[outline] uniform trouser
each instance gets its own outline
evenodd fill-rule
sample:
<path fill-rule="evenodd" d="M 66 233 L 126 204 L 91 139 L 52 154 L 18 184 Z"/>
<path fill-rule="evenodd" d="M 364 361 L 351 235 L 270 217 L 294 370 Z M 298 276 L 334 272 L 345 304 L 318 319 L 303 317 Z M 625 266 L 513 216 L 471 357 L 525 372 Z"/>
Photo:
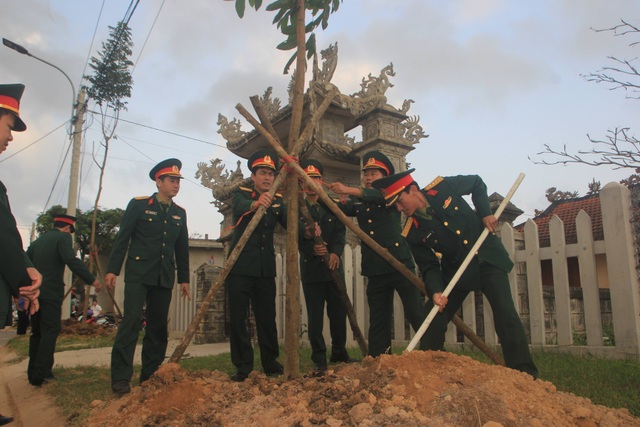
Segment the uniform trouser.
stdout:
<path fill-rule="evenodd" d="M 172 295 L 172 289 L 155 286 L 150 286 L 134 283 L 125 283 L 124 316 L 118 327 L 118 329 L 112 350 L 111 361 L 111 374 L 112 384 L 119 381 L 130 381 L 133 374 L 133 361 L 138 337 L 141 327 L 141 319 L 143 308 L 146 302 L 146 325 L 142 348 L 142 368 L 140 376 L 140 382 L 146 381 L 159 368 L 165 357 L 168 339 L 167 318 Z"/>
<path fill-rule="evenodd" d="M 537 378 L 538 370 L 534 363 L 529 349 L 527 337 L 520 318 L 515 308 L 510 289 L 507 273 L 488 263 L 480 263 L 479 268 L 480 273 L 478 278 L 480 289 L 489 303 L 493 312 L 495 328 L 500 341 L 506 366 L 515 369 L 526 372 Z M 454 288 L 448 298 L 448 302 L 443 312 L 436 315 L 425 334 L 429 350 L 443 350 L 447 325 L 459 308 L 470 291 L 458 291 Z M 427 313 L 433 308 L 433 303 L 431 299 L 427 304 Z"/>
<path fill-rule="evenodd" d="M 54 355 L 57 338 L 61 330 L 61 302 L 57 301 L 44 300 L 40 300 L 40 309 L 32 317 L 32 332 L 29 343 L 29 360 L 27 373 L 30 382 L 40 382 L 45 379 L 53 377 L 52 371 L 54 363 Z"/>
<path fill-rule="evenodd" d="M 327 282 L 307 283 L 302 284 L 308 316 L 308 334 L 312 350 L 311 360 L 316 364 L 326 365 L 326 347 L 323 335 L 325 301 L 329 322 L 330 333 L 332 342 L 330 360 L 334 362 L 347 361 L 349 357 L 346 347 L 346 309 L 336 289 L 336 284 L 332 281 Z"/>
<path fill-rule="evenodd" d="M 398 272 L 368 277 L 367 295 L 370 312 L 369 321 L 370 325 L 368 335 L 369 355 L 375 357 L 381 354 L 391 352 L 391 338 L 394 291 L 398 292 L 404 307 L 404 315 L 415 331 L 420 327 L 425 318 L 425 310 L 421 293 L 409 280 Z M 420 349 L 425 349 L 426 341 L 423 337 Z"/>
<path fill-rule="evenodd" d="M 254 356 L 247 324 L 248 315 L 250 305 L 253 310 L 255 318 L 257 335 L 263 369 L 265 373 L 276 373 L 282 369 L 281 365 L 276 361 L 279 355 L 279 351 L 277 335 L 275 298 L 276 294 L 275 278 L 269 277 L 252 277 L 235 274 L 229 274 L 226 283 L 230 316 L 230 341 L 231 359 L 238 372 L 247 375 L 253 370 L 254 362 Z"/>
<path fill-rule="evenodd" d="M 17 324 L 17 335 L 25 335 L 29 326 L 30 320 L 30 316 L 28 311 L 26 310 L 18 310 L 17 313 L 18 317 Z"/>

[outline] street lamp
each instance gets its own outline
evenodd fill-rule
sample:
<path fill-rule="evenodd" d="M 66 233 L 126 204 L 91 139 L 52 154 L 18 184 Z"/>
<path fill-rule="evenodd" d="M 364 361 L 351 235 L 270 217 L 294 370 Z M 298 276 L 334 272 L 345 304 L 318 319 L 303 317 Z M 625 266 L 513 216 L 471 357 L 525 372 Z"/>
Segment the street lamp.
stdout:
<path fill-rule="evenodd" d="M 74 132 L 70 132 L 70 139 L 73 147 L 72 154 L 71 168 L 69 189 L 67 211 L 67 215 L 75 216 L 77 202 L 78 188 L 79 163 L 80 153 L 81 137 L 75 138 L 73 134 L 78 133 L 78 123 L 75 123 L 75 127 Z M 72 104 L 71 125 L 74 126 L 74 119 L 76 103 L 76 91 L 73 83 L 68 75 L 59 67 L 47 61 L 32 54 L 24 47 L 5 38 L 2 39 L 4 45 L 18 53 L 26 55 L 44 63 L 56 69 L 62 73 L 70 83 L 73 93 Z"/>

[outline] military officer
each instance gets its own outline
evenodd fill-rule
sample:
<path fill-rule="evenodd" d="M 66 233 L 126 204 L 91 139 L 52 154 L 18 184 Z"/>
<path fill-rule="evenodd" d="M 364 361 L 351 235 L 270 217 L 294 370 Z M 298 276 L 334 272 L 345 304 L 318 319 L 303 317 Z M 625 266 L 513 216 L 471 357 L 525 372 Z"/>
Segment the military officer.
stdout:
<path fill-rule="evenodd" d="M 443 350 L 447 325 L 470 291 L 481 290 L 492 307 L 495 326 L 502 348 L 506 366 L 525 372 L 536 378 L 539 373 L 529 350 L 527 337 L 512 298 L 507 273 L 512 269 L 513 264 L 501 241 L 494 233 L 497 226 L 497 220 L 491 211 L 485 183 L 478 175 L 438 177 L 422 190 L 412 178 L 411 170 L 378 180 L 372 185 L 382 191 L 389 206 L 396 205 L 397 209 L 409 217 L 403 230 L 411 246 L 414 257 L 422 274 L 427 292 L 431 299 L 427 305 L 428 312 L 436 303 L 440 310 L 425 333 L 429 350 Z M 480 247 L 472 261 L 448 297 L 442 295 L 445 287 L 454 275 L 485 227 L 491 232 Z M 475 212 L 462 197 L 470 194 Z"/>
<path fill-rule="evenodd" d="M 27 373 L 29 382 L 36 387 L 53 378 L 52 370 L 54 362 L 54 356 L 56 341 L 61 329 L 61 306 L 64 296 L 65 285 L 63 279 L 65 264 L 86 283 L 96 287 L 96 291 L 100 291 L 102 285 L 90 272 L 82 261 L 76 257 L 72 242 L 71 234 L 75 232 L 75 217 L 67 215 L 55 215 L 54 219 L 53 228 L 33 242 L 27 250 L 27 254 L 35 266 L 43 276 L 43 282 L 39 299 L 40 303 L 40 310 L 32 316 L 32 333 L 29 344 L 29 361 Z"/>
<path fill-rule="evenodd" d="M 173 158 L 160 162 L 150 171 L 149 176 L 155 183 L 158 191 L 151 196 L 137 197 L 129 202 L 113 246 L 105 278 L 106 285 L 113 289 L 126 255 L 125 278 L 124 317 L 119 326 L 112 350 L 111 363 L 112 391 L 117 394 L 130 393 L 130 382 L 133 372 L 133 358 L 138 337 L 143 307 L 146 303 L 146 329 L 142 351 L 142 368 L 139 383 L 146 381 L 158 368 L 164 359 L 168 340 L 167 319 L 176 273 L 182 297 L 189 298 L 189 255 L 186 211 L 172 200 L 180 191 L 181 161 Z"/>
<path fill-rule="evenodd" d="M 319 224 L 324 245 L 315 245 L 313 240 L 302 237 L 299 249 L 301 254 L 300 261 L 300 267 L 302 284 L 308 316 L 308 334 L 312 350 L 311 358 L 314 364 L 314 369 L 318 372 L 324 372 L 327 368 L 326 346 L 323 335 L 323 327 L 325 304 L 329 321 L 329 325 L 331 340 L 331 353 L 329 359 L 331 363 L 348 362 L 353 361 L 346 350 L 346 309 L 337 291 L 330 272 L 322 258 L 325 254 L 329 253 L 329 269 L 336 270 L 344 283 L 344 271 L 341 260 L 345 244 L 346 227 L 319 199 L 318 193 L 303 183 L 306 204 L 311 215 L 315 222 Z M 308 176 L 315 180 L 321 181 L 323 172 L 323 166 L 319 161 L 311 159 L 301 161 L 300 165 Z"/>
<path fill-rule="evenodd" d="M 276 309 L 275 305 L 276 289 L 275 281 L 276 271 L 273 237 L 276 222 L 286 227 L 286 208 L 279 193 L 272 196 L 268 193 L 273 184 L 280 159 L 274 151 L 261 149 L 253 153 L 248 160 L 248 167 L 251 172 L 252 186 L 239 188 L 233 196 L 232 205 L 233 220 L 235 224 L 229 249 L 230 254 L 243 234 L 255 211 L 260 206 L 267 208 L 261 222 L 251 235 L 228 276 L 225 284 L 228 297 L 230 316 L 230 346 L 232 362 L 236 368 L 236 372 L 231 376 L 231 380 L 239 382 L 244 381 L 253 369 L 254 359 L 247 323 L 247 317 L 250 304 L 254 313 L 262 367 L 266 375 L 281 375 L 284 367 L 277 361 L 279 354 L 276 321 Z"/>
<path fill-rule="evenodd" d="M 0 180 L 0 323 L 0 329 L 12 324 L 12 316 L 11 299 L 23 295 L 27 310 L 33 315 L 38 309 L 38 295 L 42 277 L 39 272 L 35 269 L 23 250 L 22 240 L 18 230 L 16 222 L 11 210 L 5 185 Z M 0 84 L 0 154 L 6 150 L 13 138 L 12 131 L 21 132 L 26 130 L 26 125 L 20 117 L 19 108 L 22 95 L 25 87 L 21 84 Z M 8 417 L 0 414 L 0 426 L 14 421 L 12 417 Z"/>
<path fill-rule="evenodd" d="M 381 192 L 370 185 L 374 181 L 394 173 L 394 168 L 390 160 L 381 152 L 373 151 L 363 155 L 363 186 L 358 188 L 348 187 L 338 182 L 331 184 L 330 188 L 338 194 L 351 196 L 351 200 L 344 204 L 337 204 L 346 215 L 356 217 L 360 228 L 408 268 L 414 270 L 414 264 L 409 246 L 401 233 L 400 213 L 395 209 L 387 207 Z M 374 357 L 391 351 L 391 338 L 394 290 L 398 293 L 403 303 L 405 316 L 416 331 L 425 319 L 425 313 L 422 295 L 414 285 L 368 246 L 362 244 L 362 274 L 368 278 L 367 293 L 370 316 L 370 323 L 368 337 L 369 343 L 369 355 Z"/>

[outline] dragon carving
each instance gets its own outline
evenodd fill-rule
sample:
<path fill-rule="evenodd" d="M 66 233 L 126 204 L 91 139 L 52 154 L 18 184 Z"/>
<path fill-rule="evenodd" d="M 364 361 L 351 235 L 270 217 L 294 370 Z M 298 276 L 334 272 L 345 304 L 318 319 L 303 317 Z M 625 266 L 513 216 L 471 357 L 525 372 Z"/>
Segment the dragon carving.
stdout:
<path fill-rule="evenodd" d="M 201 162 L 197 163 L 198 169 L 194 177 L 200 180 L 203 186 L 211 189 L 215 199 L 219 200 L 232 189 L 244 180 L 243 174 L 240 166 L 242 162 L 238 161 L 236 170 L 232 172 L 226 171 L 221 159 L 217 158 L 209 161 L 209 165 L 205 162 Z"/>
<path fill-rule="evenodd" d="M 218 132 L 228 143 L 236 143 L 243 139 L 247 133 L 241 130 L 241 122 L 237 119 L 233 119 L 230 123 L 225 116 L 220 113 L 219 112 L 217 124 L 220 126 Z"/>

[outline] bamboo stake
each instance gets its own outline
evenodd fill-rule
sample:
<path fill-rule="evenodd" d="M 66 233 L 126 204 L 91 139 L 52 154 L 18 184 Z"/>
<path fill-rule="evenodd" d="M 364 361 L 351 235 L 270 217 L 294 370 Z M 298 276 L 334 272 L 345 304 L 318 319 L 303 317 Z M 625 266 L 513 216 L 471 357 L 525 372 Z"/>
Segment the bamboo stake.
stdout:
<path fill-rule="evenodd" d="M 423 295 L 427 294 L 422 280 L 418 277 L 402 263 L 392 256 L 387 249 L 382 247 L 365 233 L 344 214 L 333 202 L 322 188 L 304 172 L 298 164 L 292 162 L 289 166 L 298 176 L 314 190 L 332 212 L 367 245 L 409 280 L 420 290 Z M 453 322 L 465 335 L 473 344 L 496 363 L 504 365 L 504 363 L 499 356 L 456 315 L 453 317 Z M 267 140 L 278 153 L 281 156 L 286 153 L 282 147 L 276 139 L 272 137 L 269 133 L 242 105 L 238 104 L 236 108 L 245 119 L 251 123 Z"/>
<path fill-rule="evenodd" d="M 443 296 L 448 296 L 453 289 L 471 261 L 475 256 L 480 247 L 488 235 L 489 231 L 486 227 L 469 251 L 463 262 L 458 269 L 443 292 Z M 426 331 L 439 309 L 439 306 L 434 304 L 429 314 L 407 347 L 407 351 L 412 351 L 415 347 L 417 343 Z M 524 174 L 520 173 L 507 195 L 502 202 L 494 215 L 499 218 L 506 206 L 524 178 Z"/>
<path fill-rule="evenodd" d="M 337 269 L 332 271 L 329 267 L 329 254 L 325 253 L 322 258 L 323 263 L 329 271 L 338 294 L 347 311 L 347 315 L 350 325 L 363 356 L 368 354 L 367 344 L 361 331 L 358 325 L 357 320 L 353 306 L 346 291 L 346 287 L 342 278 Z M 305 201 L 300 194 L 300 209 L 304 219 L 308 227 L 314 224 L 313 218 L 311 216 Z M 324 244 L 322 237 L 314 235 L 313 239 L 315 244 Z"/>
<path fill-rule="evenodd" d="M 254 214 L 252 218 L 240 239 L 226 261 L 217 279 L 210 289 L 201 303 L 200 308 L 193 318 L 178 345 L 169 360 L 172 363 L 178 363 L 196 332 L 197 327 L 202 321 L 206 312 L 213 301 L 215 295 L 224 282 L 252 233 L 256 229 L 266 210 L 264 207 L 260 206 Z M 337 88 L 333 87 L 329 92 L 327 96 L 307 125 L 301 136 L 298 140 L 291 154 L 293 156 L 297 155 L 313 129 L 317 124 L 324 113 L 338 92 Z M 273 195 L 277 190 L 284 180 L 286 174 L 280 173 L 275 180 L 269 194 Z"/>

